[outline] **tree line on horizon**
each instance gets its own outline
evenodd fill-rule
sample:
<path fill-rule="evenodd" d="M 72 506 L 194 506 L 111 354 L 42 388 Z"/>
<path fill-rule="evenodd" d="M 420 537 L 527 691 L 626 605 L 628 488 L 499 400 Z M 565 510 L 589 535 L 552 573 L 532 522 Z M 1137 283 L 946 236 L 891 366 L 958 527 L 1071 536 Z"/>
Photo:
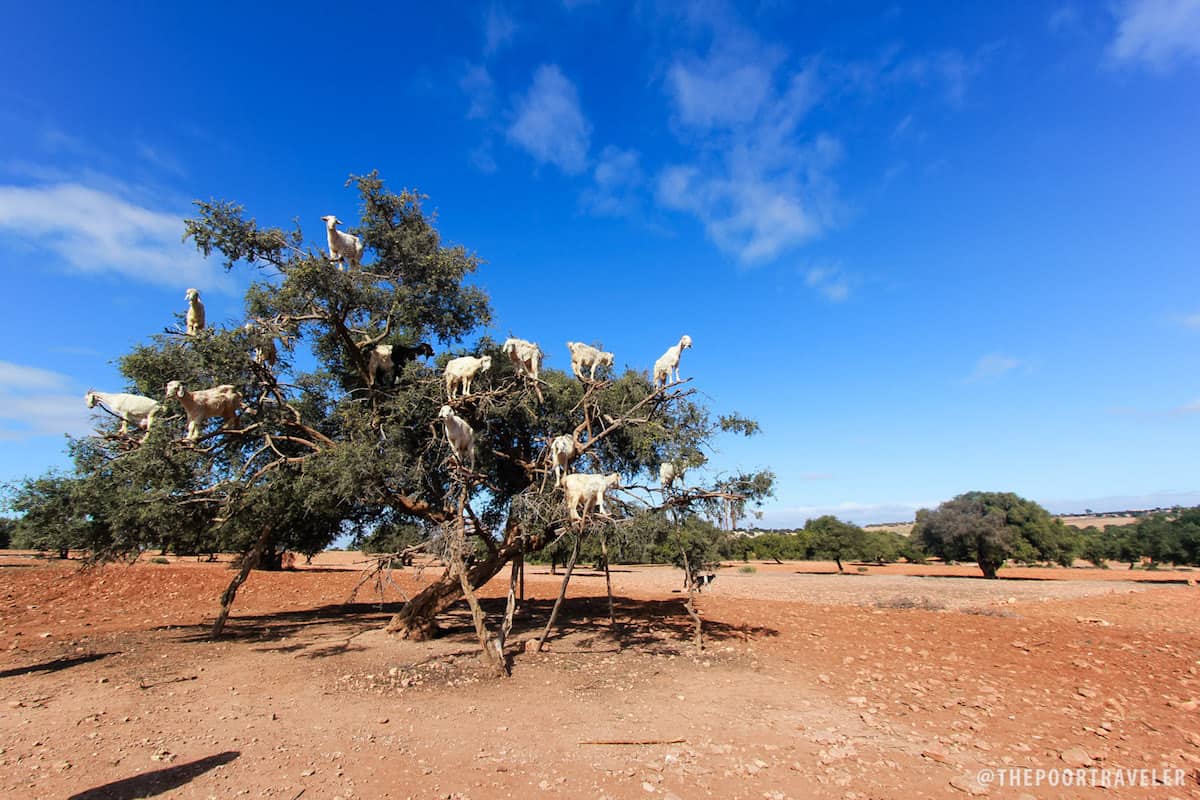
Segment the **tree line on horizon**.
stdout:
<path fill-rule="evenodd" d="M 969 492 L 932 509 L 920 510 L 910 535 L 882 528 L 858 526 L 829 514 L 807 520 L 803 528 L 768 531 L 751 536 L 720 529 L 709 521 L 691 517 L 678 523 L 663 515 L 649 516 L 621 529 L 608 543 L 608 556 L 613 564 L 680 564 L 682 547 L 695 564 L 710 565 L 723 561 L 834 561 L 842 571 L 847 563 L 925 563 L 931 559 L 978 564 L 985 577 L 995 577 L 1005 564 L 1071 566 L 1078 558 L 1105 569 L 1110 561 L 1154 569 L 1161 565 L 1200 565 L 1200 507 L 1177 508 L 1145 515 L 1133 524 L 1079 527 L 1068 526 L 1036 503 L 1011 493 Z M 0 518 L 0 548 L 28 549 L 62 553 L 88 547 L 86 538 L 73 535 L 71 526 L 38 526 L 25 519 Z M 349 547 L 369 553 L 396 552 L 422 540 L 422 532 L 415 527 L 381 526 L 353 537 Z M 566 561 L 568 545 L 561 542 L 531 556 L 531 561 L 554 564 Z M 598 541 L 587 540 L 579 557 L 600 564 L 603 557 Z M 162 551 L 184 556 L 205 554 L 181 541 L 172 541 Z"/>

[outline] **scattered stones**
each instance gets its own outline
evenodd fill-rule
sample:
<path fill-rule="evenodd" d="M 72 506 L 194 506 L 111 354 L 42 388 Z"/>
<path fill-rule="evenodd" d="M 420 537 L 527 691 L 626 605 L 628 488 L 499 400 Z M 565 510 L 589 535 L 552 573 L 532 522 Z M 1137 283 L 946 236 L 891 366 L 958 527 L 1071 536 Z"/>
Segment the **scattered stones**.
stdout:
<path fill-rule="evenodd" d="M 1091 756 L 1083 747 L 1076 746 L 1061 752 L 1060 757 L 1062 761 L 1071 767 L 1078 768 L 1089 766 L 1094 762 Z"/>

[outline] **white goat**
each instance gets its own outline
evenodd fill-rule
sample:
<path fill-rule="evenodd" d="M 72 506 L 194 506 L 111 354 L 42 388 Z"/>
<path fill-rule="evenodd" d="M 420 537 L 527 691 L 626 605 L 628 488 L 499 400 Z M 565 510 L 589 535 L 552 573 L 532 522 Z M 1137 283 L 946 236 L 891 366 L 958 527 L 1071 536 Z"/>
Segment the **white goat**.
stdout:
<path fill-rule="evenodd" d="M 664 494 L 669 490 L 676 481 L 682 482 L 685 470 L 668 461 L 660 466 L 659 475 L 660 483 Z"/>
<path fill-rule="evenodd" d="M 613 364 L 614 355 L 610 352 L 605 352 L 591 346 L 578 342 L 567 341 L 567 346 L 571 353 L 571 367 L 573 372 L 578 379 L 583 380 L 584 376 L 582 371 L 584 367 L 590 367 L 588 379 L 595 381 L 595 372 L 598 366 L 606 365 L 611 368 Z"/>
<path fill-rule="evenodd" d="M 491 367 L 492 361 L 490 356 L 477 357 L 469 356 L 464 356 L 452 359 L 446 365 L 444 374 L 448 398 L 452 399 L 455 397 L 454 390 L 456 386 L 460 388 L 464 397 L 470 394 L 473 380 L 481 372 L 488 371 Z"/>
<path fill-rule="evenodd" d="M 678 369 L 682 350 L 692 347 L 692 339 L 685 333 L 677 344 L 669 348 L 655 363 L 653 372 L 655 388 L 659 388 L 671 382 L 672 372 L 676 383 L 680 380 Z"/>
<path fill-rule="evenodd" d="M 467 464 L 470 468 L 474 469 L 474 451 L 475 433 L 467 421 L 456 415 L 450 405 L 442 405 L 438 416 L 442 419 L 447 439 L 456 458 L 460 464 Z"/>
<path fill-rule="evenodd" d="M 272 367 L 276 365 L 278 358 L 277 350 L 273 336 L 267 331 L 263 330 L 252 321 L 245 324 L 244 329 L 249 336 L 254 347 L 252 354 L 254 362 Z"/>
<path fill-rule="evenodd" d="M 206 319 L 204 306 L 200 299 L 199 291 L 194 288 L 188 288 L 184 296 L 189 305 L 186 315 L 186 334 L 195 335 L 205 328 Z"/>
<path fill-rule="evenodd" d="M 338 263 L 341 269 L 348 259 L 351 267 L 361 266 L 361 259 L 363 252 L 363 245 L 360 239 L 353 235 L 337 230 L 336 225 L 345 224 L 334 215 L 327 215 L 320 218 L 325 222 L 327 230 L 327 238 L 330 255 L 330 260 Z"/>
<path fill-rule="evenodd" d="M 555 474 L 555 487 L 559 486 L 563 475 L 570 472 L 570 463 L 575 454 L 575 441 L 572 435 L 561 435 L 556 437 L 550 442 L 549 451 L 550 460 Z"/>
<path fill-rule="evenodd" d="M 183 406 L 188 420 L 188 438 L 193 441 L 199 439 L 201 426 L 205 419 L 221 416 L 226 424 L 233 422 L 242 404 L 242 396 L 233 385 L 222 385 L 207 389 L 190 392 L 186 391 L 180 381 L 174 380 L 166 383 L 165 398 L 178 398 Z"/>
<path fill-rule="evenodd" d="M 121 419 L 120 434 L 128 433 L 128 426 L 131 422 L 140 428 L 149 431 L 155 417 L 162 407 L 157 401 L 143 396 L 123 393 L 109 393 L 90 390 L 85 395 L 86 406 L 90 409 L 99 403 Z"/>
<path fill-rule="evenodd" d="M 601 515 L 608 515 L 603 502 L 606 491 L 620 486 L 620 473 L 612 473 L 608 475 L 577 473 L 567 475 L 562 479 L 568 511 L 572 520 L 580 520 L 579 505 L 583 503 L 583 514 L 586 515 L 592 508 L 596 508 Z"/>
<path fill-rule="evenodd" d="M 502 345 L 502 352 L 509 356 L 517 371 L 534 380 L 538 381 L 539 369 L 542 356 L 542 352 L 537 344 L 518 338 L 508 338 Z"/>

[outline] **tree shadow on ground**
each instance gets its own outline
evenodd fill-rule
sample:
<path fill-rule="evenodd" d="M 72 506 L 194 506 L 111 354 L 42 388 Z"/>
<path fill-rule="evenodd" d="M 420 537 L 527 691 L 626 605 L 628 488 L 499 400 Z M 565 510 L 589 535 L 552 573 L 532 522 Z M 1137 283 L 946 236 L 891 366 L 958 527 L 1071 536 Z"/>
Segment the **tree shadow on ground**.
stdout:
<path fill-rule="evenodd" d="M 616 625 L 609 624 L 607 596 L 570 597 L 565 601 L 547 641 L 570 640 L 573 649 L 592 650 L 603 647 L 609 652 L 620 649 L 636 649 L 651 653 L 676 653 L 681 646 L 691 647 L 695 629 L 681 598 L 643 600 L 613 595 L 613 608 Z M 515 616 L 510 639 L 531 638 L 542 633 L 555 602 L 551 599 L 533 599 L 521 604 L 521 612 Z M 705 618 L 703 624 L 703 638 L 708 643 L 779 636 L 778 630 L 763 626 L 736 624 Z M 475 641 L 475 633 L 469 611 L 464 604 L 458 604 L 442 614 L 439 620 L 443 638 Z M 493 630 L 504 617 L 505 598 L 488 598 L 479 600 Z"/>
<path fill-rule="evenodd" d="M 202 759 L 134 776 L 105 784 L 70 796 L 69 800 L 131 800 L 156 796 L 185 785 L 200 775 L 216 767 L 229 763 L 240 756 L 240 751 L 225 751 Z"/>
<path fill-rule="evenodd" d="M 54 672 L 105 658 L 112 655 L 118 655 L 121 651 L 94 653 L 77 656 L 56 659 L 38 664 L 0 671 L 0 679 L 30 674 L 36 672 Z"/>
<path fill-rule="evenodd" d="M 569 639 L 573 649 L 610 651 L 631 648 L 657 653 L 675 653 L 693 642 L 694 626 L 685 609 L 682 597 L 650 600 L 613 596 L 615 627 L 609 624 L 607 598 L 604 594 L 566 599 L 548 640 Z M 334 656 L 365 648 L 353 645 L 354 637 L 383 628 L 404 603 L 383 603 L 332 604 L 301 610 L 231 617 L 220 640 L 261 644 L 257 651 L 288 653 L 307 658 Z M 439 638 L 466 648 L 478 645 L 466 600 L 461 600 L 438 616 Z M 526 639 L 540 634 L 552 610 L 554 599 L 528 599 L 519 605 L 509 640 Z M 707 643 L 778 636 L 778 630 L 764 626 L 735 624 L 704 618 L 703 635 Z M 479 598 L 494 636 L 505 615 L 506 598 Z M 182 643 L 212 642 L 209 625 L 170 628 Z M 281 641 L 306 636 L 321 642 Z"/>

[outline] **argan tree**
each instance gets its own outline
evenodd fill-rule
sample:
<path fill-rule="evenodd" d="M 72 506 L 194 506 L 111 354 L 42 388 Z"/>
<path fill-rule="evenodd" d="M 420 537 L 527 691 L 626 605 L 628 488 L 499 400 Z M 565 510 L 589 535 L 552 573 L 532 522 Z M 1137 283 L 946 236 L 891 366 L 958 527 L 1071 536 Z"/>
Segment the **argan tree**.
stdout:
<path fill-rule="evenodd" d="M 920 539 L 929 553 L 947 560 L 975 560 L 986 578 L 996 578 L 998 571 L 1007 559 L 1014 558 L 1024 561 L 1044 560 L 1070 565 L 1076 538 L 1061 521 L 1053 517 L 1040 505 L 1012 493 L 982 492 L 975 491 L 963 494 L 943 503 L 935 510 L 923 509 L 917 512 L 913 536 Z"/>
<path fill-rule="evenodd" d="M 474 608 L 481 639 L 486 638 L 472 592 L 515 561 L 570 537 L 606 536 L 614 527 L 669 507 L 674 521 L 759 502 L 772 491 L 771 473 L 719 474 L 707 462 L 713 438 L 723 433 L 752 434 L 758 425 L 733 413 L 713 418 L 685 381 L 655 388 L 643 370 L 632 369 L 584 382 L 559 369 L 543 369 L 537 383 L 520 371 L 483 332 L 492 319 L 487 294 L 468 282 L 480 262 L 471 251 L 444 244 L 416 192 L 392 193 L 374 173 L 351 179 L 360 196 L 361 223 L 348 231 L 362 238 L 366 251 L 361 268 L 342 270 L 306 239 L 298 223 L 291 231 L 261 226 L 231 202 L 200 202 L 185 231 L 204 255 L 220 257 L 227 268 L 259 271 L 245 298 L 245 319 L 228 329 L 209 329 L 190 337 L 175 329 L 151 337 L 119 361 L 130 391 L 161 399 L 166 381 L 179 379 L 188 390 L 232 383 L 243 396 L 245 408 L 232 426 L 210 424 L 198 442 L 186 441 L 175 401 L 150 433 L 117 434 L 115 424 L 72 444 L 76 470 L 51 487 L 72 497 L 68 513 L 92 553 L 106 559 L 158 546 L 189 552 L 240 551 L 242 568 L 223 598 L 218 632 L 238 587 L 254 566 L 270 566 L 286 550 L 314 553 L 348 532 L 367 538 L 402 531 L 447 559 L 450 568 L 397 612 L 387 629 L 403 636 L 424 637 L 436 632 L 438 614 L 465 595 Z M 571 521 L 543 457 L 547 441 L 564 433 L 576 440 L 575 472 L 619 473 L 625 490 L 612 500 L 612 518 Z M 414 346 L 424 341 L 441 352 L 429 364 L 417 358 L 398 367 L 394 386 L 371 381 L 369 356 L 376 345 Z M 493 367 L 478 378 L 470 396 L 447 401 L 441 369 L 451 357 L 466 354 L 491 356 Z M 460 465 L 450 450 L 437 415 L 447 402 L 476 434 L 474 466 Z M 644 489 L 666 459 L 698 468 L 691 475 L 710 475 L 710 485 L 679 489 L 666 498 Z M 38 478 L 16 489 L 16 504 L 29 515 L 39 513 Z M 265 336 L 279 344 L 276 364 L 251 356 Z M 603 331 L 603 311 L 595 310 L 586 327 Z"/>

